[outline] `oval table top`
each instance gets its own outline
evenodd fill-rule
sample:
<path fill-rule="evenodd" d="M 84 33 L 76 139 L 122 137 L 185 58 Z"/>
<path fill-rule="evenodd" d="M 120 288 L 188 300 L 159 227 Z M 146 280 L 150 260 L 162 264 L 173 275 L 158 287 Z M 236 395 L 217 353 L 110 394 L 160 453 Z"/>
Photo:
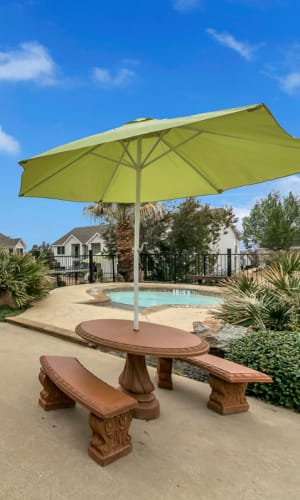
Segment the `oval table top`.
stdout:
<path fill-rule="evenodd" d="M 140 322 L 138 331 L 133 330 L 133 322 L 130 320 L 116 319 L 98 319 L 83 322 L 76 326 L 75 332 L 84 339 L 97 345 L 107 347 L 132 354 L 141 355 L 152 355 L 160 357 L 185 357 L 203 354 L 209 350 L 209 344 L 196 335 L 179 329 L 164 325 L 145 322 Z"/>

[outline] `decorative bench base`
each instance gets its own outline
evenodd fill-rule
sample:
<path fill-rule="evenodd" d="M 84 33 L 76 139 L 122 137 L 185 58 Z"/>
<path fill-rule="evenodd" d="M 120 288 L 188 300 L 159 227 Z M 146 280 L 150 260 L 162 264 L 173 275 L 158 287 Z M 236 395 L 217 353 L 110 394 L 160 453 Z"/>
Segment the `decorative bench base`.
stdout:
<path fill-rule="evenodd" d="M 245 412 L 250 408 L 246 398 L 246 391 L 248 382 L 272 382 L 272 378 L 265 374 L 236 363 L 208 354 L 192 357 L 182 358 L 180 360 L 209 372 L 209 377 L 208 382 L 212 389 L 207 406 L 218 413 L 224 415 Z M 172 381 L 172 358 L 159 358 L 157 361 L 158 386 L 161 388 L 172 390 L 173 386 Z"/>
<path fill-rule="evenodd" d="M 76 402 L 70 398 L 55 385 L 47 375 L 41 367 L 39 376 L 39 380 L 43 387 L 43 389 L 40 394 L 39 401 L 40 406 L 46 411 L 66 408 L 75 406 Z"/>
<path fill-rule="evenodd" d="M 128 433 L 132 418 L 132 411 L 109 419 L 101 419 L 90 412 L 89 419 L 89 424 L 93 432 L 88 450 L 89 456 L 102 466 L 106 465 L 119 458 L 128 454 L 132 450 L 131 439 L 130 435 Z"/>
<path fill-rule="evenodd" d="M 172 369 L 173 359 L 171 358 L 159 358 L 158 357 L 157 362 L 158 387 L 169 390 L 173 390 L 172 373 Z"/>
<path fill-rule="evenodd" d="M 45 411 L 73 407 L 77 401 L 90 410 L 89 423 L 92 431 L 92 435 L 88 452 L 90 457 L 103 466 L 129 453 L 132 449 L 130 436 L 128 432 L 132 420 L 133 410 L 137 404 L 135 400 L 107 384 L 88 371 L 74 358 L 42 356 L 41 361 L 42 366 L 39 376 L 43 389 L 40 394 L 39 403 Z"/>
<path fill-rule="evenodd" d="M 209 408 L 222 415 L 232 414 L 236 413 L 247 412 L 249 407 L 245 394 L 246 393 L 247 383 L 230 383 L 220 379 L 210 374 L 208 381 L 212 389 L 207 406 Z"/>

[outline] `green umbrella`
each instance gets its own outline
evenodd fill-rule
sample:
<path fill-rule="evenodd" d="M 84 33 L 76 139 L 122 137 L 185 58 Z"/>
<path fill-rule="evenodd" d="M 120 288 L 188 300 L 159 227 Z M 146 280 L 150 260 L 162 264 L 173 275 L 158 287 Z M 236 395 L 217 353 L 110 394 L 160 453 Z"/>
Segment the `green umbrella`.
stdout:
<path fill-rule="evenodd" d="M 257 183 L 294 174 L 300 172 L 300 141 L 290 136 L 282 129 L 264 104 L 254 105 L 172 119 L 139 119 L 114 129 L 69 143 L 20 162 L 24 170 L 22 177 L 20 196 L 42 197 L 85 202 L 98 201 L 124 203 L 135 203 L 134 282 L 134 329 L 138 329 L 138 270 L 139 238 L 139 210 L 141 202 L 164 200 L 190 196 L 222 193 L 226 189 Z"/>

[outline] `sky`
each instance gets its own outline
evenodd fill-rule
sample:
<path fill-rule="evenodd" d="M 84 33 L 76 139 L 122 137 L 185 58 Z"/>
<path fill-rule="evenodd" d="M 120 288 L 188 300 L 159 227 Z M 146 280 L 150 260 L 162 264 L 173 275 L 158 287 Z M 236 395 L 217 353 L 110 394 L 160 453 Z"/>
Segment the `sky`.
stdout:
<path fill-rule="evenodd" d="M 300 137 L 300 1 L 293 0 L 84 0 L 0 0 L 0 233 L 24 240 L 29 251 L 33 244 L 52 243 L 73 228 L 95 223 L 81 213 L 86 204 L 34 198 L 18 198 L 22 169 L 17 162 L 58 145 L 112 128 L 139 117 L 169 118 L 264 102 L 284 129 L 293 136 Z M 201 201 L 212 206 L 232 206 L 240 222 L 247 215 L 257 200 L 276 189 L 284 197 L 290 191 L 300 196 L 300 175 L 228 191 L 220 195 L 201 197 Z"/>

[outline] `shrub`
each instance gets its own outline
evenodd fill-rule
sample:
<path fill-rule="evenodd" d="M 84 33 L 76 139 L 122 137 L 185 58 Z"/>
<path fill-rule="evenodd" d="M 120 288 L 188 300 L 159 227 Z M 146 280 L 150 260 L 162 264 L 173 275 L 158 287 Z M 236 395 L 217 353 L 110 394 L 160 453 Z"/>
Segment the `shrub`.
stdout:
<path fill-rule="evenodd" d="M 286 253 L 284 254 L 279 254 L 266 268 L 264 272 L 264 278 L 262 282 L 258 282 L 253 278 L 242 274 L 238 275 L 231 279 L 227 285 L 227 292 L 220 312 L 218 316 L 227 322 L 244 326 L 251 326 L 256 329 L 265 330 L 300 330 L 300 255 L 297 253 Z"/>
<path fill-rule="evenodd" d="M 248 384 L 247 393 L 253 395 L 270 402 L 276 404 L 300 411 L 300 333 L 288 331 L 264 331 L 260 332 L 254 332 L 230 344 L 228 353 L 226 353 L 226 358 L 265 373 L 272 377 L 273 383 L 268 384 L 262 383 L 254 383 Z"/>
<path fill-rule="evenodd" d="M 9 254 L 2 248 L 0 248 L 0 304 L 13 308 L 27 307 L 35 300 L 41 299 L 47 295 L 52 286 L 51 278 L 47 275 L 48 269 L 42 261 L 35 259 L 32 255 L 28 254 L 23 255 Z"/>

